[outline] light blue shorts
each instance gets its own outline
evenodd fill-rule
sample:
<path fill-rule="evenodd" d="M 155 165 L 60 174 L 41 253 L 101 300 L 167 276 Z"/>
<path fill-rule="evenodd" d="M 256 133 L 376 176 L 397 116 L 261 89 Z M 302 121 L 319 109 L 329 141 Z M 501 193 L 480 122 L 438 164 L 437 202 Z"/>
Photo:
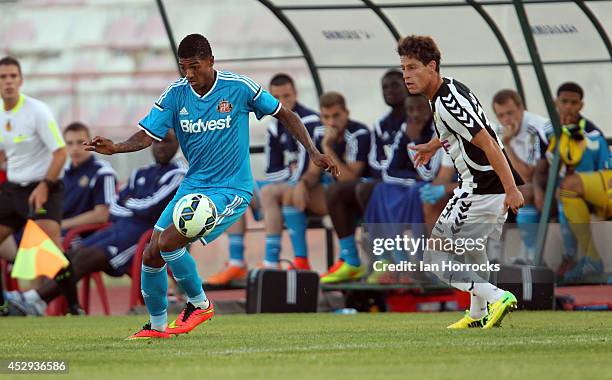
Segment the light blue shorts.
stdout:
<path fill-rule="evenodd" d="M 194 186 L 186 181 L 183 181 L 172 200 L 168 203 L 155 225 L 155 230 L 162 231 L 173 224 L 173 212 L 175 204 L 184 196 L 188 194 L 197 193 L 204 194 L 212 200 L 217 210 L 217 221 L 215 226 L 209 234 L 199 239 L 204 245 L 208 244 L 214 240 L 239 219 L 246 211 L 251 199 L 250 195 L 246 193 L 231 192 L 231 189 L 203 189 L 200 187 Z"/>

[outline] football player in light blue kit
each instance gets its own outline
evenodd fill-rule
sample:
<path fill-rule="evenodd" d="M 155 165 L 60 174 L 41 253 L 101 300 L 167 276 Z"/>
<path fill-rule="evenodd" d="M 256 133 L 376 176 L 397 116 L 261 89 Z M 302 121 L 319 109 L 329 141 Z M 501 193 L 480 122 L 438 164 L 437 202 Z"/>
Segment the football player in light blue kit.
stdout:
<path fill-rule="evenodd" d="M 189 169 L 183 182 L 157 222 L 150 242 L 143 255 L 141 283 L 142 292 L 150 317 L 150 322 L 128 339 L 166 338 L 188 332 L 214 315 L 214 308 L 205 295 L 194 259 L 186 250 L 185 246 L 195 239 L 185 237 L 173 226 L 172 215 L 175 204 L 184 195 L 198 193 L 208 196 L 215 204 L 218 214 L 215 228 L 200 241 L 206 245 L 220 235 L 245 212 L 252 196 L 253 183 L 249 157 L 249 113 L 254 112 L 259 119 L 268 114 L 276 117 L 305 148 L 314 164 L 337 175 L 337 166 L 330 157 L 322 154 L 316 148 L 299 118 L 250 78 L 229 72 L 218 71 L 213 68 L 214 60 L 208 39 L 198 34 L 190 34 L 183 39 L 178 48 L 179 64 L 184 77 L 171 84 L 161 95 L 149 113 L 139 124 L 141 130 L 124 142 L 116 144 L 106 138 L 96 137 L 86 144 L 88 149 L 104 154 L 131 152 L 146 148 L 155 140 L 162 140 L 169 129 L 175 130 L 182 150 L 189 164 Z M 168 285 L 166 264 L 170 268 L 175 279 L 187 293 L 188 303 L 173 323 L 167 324 L 167 291 Z"/>

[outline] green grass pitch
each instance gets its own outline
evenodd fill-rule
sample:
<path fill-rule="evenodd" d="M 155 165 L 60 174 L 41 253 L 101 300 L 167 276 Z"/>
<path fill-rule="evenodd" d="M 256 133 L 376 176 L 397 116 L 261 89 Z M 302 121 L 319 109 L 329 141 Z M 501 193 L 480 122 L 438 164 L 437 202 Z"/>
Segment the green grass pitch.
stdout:
<path fill-rule="evenodd" d="M 272 315 L 238 315 L 218 316 L 190 334 L 163 341 L 124 341 L 125 337 L 136 330 L 145 320 L 144 316 L 40 318 L 3 318 L 0 322 L 0 359 L 61 359 L 69 361 L 70 375 L 54 375 L 58 378 L 105 379 L 233 379 L 451 379 L 612 379 L 612 312 L 526 312 L 509 314 L 502 328 L 491 330 L 475 330 L 449 331 L 444 327 L 460 317 L 460 313 L 339 315 L 331 314 Z M 40 375 L 20 376 L 14 378 L 40 378 Z"/>

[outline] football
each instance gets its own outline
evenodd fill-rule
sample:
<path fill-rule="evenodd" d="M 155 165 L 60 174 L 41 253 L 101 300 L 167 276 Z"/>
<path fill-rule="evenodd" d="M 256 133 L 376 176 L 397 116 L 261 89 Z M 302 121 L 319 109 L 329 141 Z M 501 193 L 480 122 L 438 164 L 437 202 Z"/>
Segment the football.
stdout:
<path fill-rule="evenodd" d="M 182 197 L 176 204 L 173 211 L 173 221 L 175 226 L 180 233 L 186 237 L 191 238 L 198 237 L 203 237 L 210 233 L 215 226 L 217 218 L 217 211 L 215 206 L 210 198 L 202 194 L 189 194 Z"/>

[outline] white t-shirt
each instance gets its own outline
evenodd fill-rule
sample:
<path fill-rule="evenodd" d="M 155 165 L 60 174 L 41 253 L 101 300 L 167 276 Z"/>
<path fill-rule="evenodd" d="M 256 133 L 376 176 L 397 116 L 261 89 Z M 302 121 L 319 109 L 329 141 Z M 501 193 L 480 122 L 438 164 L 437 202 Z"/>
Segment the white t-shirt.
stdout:
<path fill-rule="evenodd" d="M 7 163 L 7 178 L 10 182 L 22 184 L 41 181 L 45 177 L 52 160 L 52 152 L 65 146 L 62 135 L 55 120 L 46 104 L 21 93 L 18 104 L 11 110 L 5 112 L 3 102 L 0 102 L 0 149 L 5 152 Z"/>
<path fill-rule="evenodd" d="M 548 119 L 525 110 L 519 132 L 513 137 L 509 144 L 519 159 L 529 166 L 535 166 L 537 161 L 541 158 L 540 147 L 540 141 L 544 134 L 544 126 L 548 121 Z M 545 142 L 545 137 L 543 139 Z"/>

